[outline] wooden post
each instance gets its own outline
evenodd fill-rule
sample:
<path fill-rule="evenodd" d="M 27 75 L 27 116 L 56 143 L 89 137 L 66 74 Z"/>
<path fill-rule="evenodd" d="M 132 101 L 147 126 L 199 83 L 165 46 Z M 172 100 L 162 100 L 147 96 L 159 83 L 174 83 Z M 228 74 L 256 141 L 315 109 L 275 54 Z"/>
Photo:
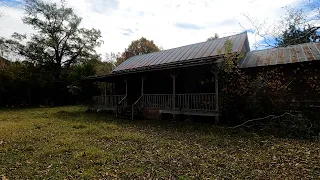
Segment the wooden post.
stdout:
<path fill-rule="evenodd" d="M 174 119 L 175 117 L 176 102 L 176 79 L 177 75 L 174 73 L 172 74 L 171 75 L 171 76 L 173 80 L 173 86 L 172 101 L 172 107 L 174 112 L 173 115 Z"/>
<path fill-rule="evenodd" d="M 131 108 L 132 112 L 132 116 L 131 119 L 134 120 L 134 105 L 132 104 L 131 106 L 132 110 Z"/>
<path fill-rule="evenodd" d="M 105 81 L 104 92 L 104 96 L 108 95 L 107 94 L 107 87 L 108 83 L 106 82 Z"/>
<path fill-rule="evenodd" d="M 114 83 L 112 83 L 112 95 L 115 95 L 114 90 Z"/>
<path fill-rule="evenodd" d="M 216 117 L 215 115 L 215 124 L 219 124 L 219 91 L 218 77 L 218 73 L 217 69 L 214 73 L 215 77 L 215 109 L 218 114 Z"/>
<path fill-rule="evenodd" d="M 145 95 L 144 94 L 144 81 L 146 77 L 142 76 L 142 80 L 141 91 L 141 96 Z"/>
<path fill-rule="evenodd" d="M 126 87 L 126 97 L 128 94 L 128 86 L 127 79 L 125 79 Z"/>
<path fill-rule="evenodd" d="M 104 95 L 103 100 L 104 98 L 104 105 L 106 108 L 107 104 L 107 97 L 106 99 L 107 93 L 107 88 L 108 82 L 105 82 L 104 89 Z"/>

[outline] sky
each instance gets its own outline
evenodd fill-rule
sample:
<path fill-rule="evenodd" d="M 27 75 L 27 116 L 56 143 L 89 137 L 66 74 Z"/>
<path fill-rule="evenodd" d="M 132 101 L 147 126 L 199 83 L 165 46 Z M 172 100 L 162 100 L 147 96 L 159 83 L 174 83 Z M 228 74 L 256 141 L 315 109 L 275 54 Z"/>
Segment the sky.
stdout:
<path fill-rule="evenodd" d="M 285 13 L 285 6 L 299 7 L 304 0 L 66 0 L 67 6 L 72 7 L 79 16 L 83 18 L 81 26 L 88 28 L 95 28 L 101 30 L 104 43 L 96 51 L 101 54 L 116 52 L 123 52 L 125 48 L 129 45 L 131 41 L 144 37 L 150 40 L 154 40 L 155 44 L 162 47 L 164 49 L 168 49 L 195 43 L 202 42 L 216 33 L 221 37 L 243 32 L 248 30 L 249 42 L 252 47 L 254 43 L 261 40 L 259 37 L 254 36 L 251 31 L 252 27 L 250 23 L 243 14 L 245 14 L 262 22 L 271 23 L 278 21 L 281 16 Z M 32 28 L 22 23 L 21 19 L 24 15 L 23 8 L 23 0 L 0 0 L 0 12 L 4 15 L 0 20 L 0 36 L 8 37 L 14 32 L 31 34 L 34 30 Z M 44 0 L 50 2 L 60 2 L 60 0 Z"/>

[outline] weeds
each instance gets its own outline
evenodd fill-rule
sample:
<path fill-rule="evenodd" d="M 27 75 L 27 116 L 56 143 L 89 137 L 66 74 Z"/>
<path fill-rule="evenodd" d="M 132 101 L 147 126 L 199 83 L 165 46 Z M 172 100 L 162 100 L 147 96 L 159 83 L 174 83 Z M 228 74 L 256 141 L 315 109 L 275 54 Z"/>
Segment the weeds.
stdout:
<path fill-rule="evenodd" d="M 278 138 L 270 135 L 263 136 L 238 130 L 233 130 L 220 127 L 209 126 L 205 124 L 175 123 L 163 121 L 138 120 L 134 121 L 115 119 L 105 114 L 85 113 L 85 107 L 58 107 L 56 108 L 42 108 L 14 110 L 10 109 L 0 110 L 0 175 L 9 179 L 97 179 L 101 178 L 112 179 L 118 178 L 125 179 L 141 178 L 150 179 L 160 178 L 171 179 L 193 179 L 198 178 L 203 179 L 207 178 L 220 179 L 287 179 L 313 179 L 320 177 L 320 143 L 316 141 Z"/>

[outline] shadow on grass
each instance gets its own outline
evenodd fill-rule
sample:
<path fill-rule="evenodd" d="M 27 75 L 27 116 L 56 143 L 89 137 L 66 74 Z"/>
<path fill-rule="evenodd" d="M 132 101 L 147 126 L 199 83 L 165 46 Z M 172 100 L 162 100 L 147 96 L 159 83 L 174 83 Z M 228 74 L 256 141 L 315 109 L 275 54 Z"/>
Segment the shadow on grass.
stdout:
<path fill-rule="evenodd" d="M 134 120 L 122 119 L 114 118 L 116 117 L 112 114 L 104 112 L 87 112 L 84 110 L 79 109 L 71 111 L 59 111 L 53 115 L 58 119 L 74 121 L 94 122 L 98 122 L 113 123 L 120 126 L 125 127 L 136 127 L 140 129 L 152 129 L 161 133 L 165 131 L 168 132 L 191 133 L 196 133 L 204 135 L 213 133 L 219 136 L 240 137 L 248 137 L 257 136 L 267 138 L 273 138 L 305 140 L 317 140 L 311 135 L 307 137 L 306 136 L 302 136 L 303 132 L 293 131 L 297 134 L 293 134 L 292 132 L 285 129 L 273 128 L 274 132 L 271 128 L 265 129 L 256 129 L 231 128 L 227 126 L 215 126 L 212 121 L 204 118 L 194 119 L 192 122 L 179 120 L 175 121 L 169 119 L 165 120 L 146 120 L 138 119 Z"/>
<path fill-rule="evenodd" d="M 187 133 L 193 133 L 197 134 L 202 135 L 214 134 L 220 136 L 227 136 L 231 137 L 235 136 L 249 137 L 253 134 L 248 134 L 241 130 L 237 129 L 229 129 L 226 127 L 213 125 L 213 122 L 203 121 L 189 122 L 191 121 L 175 121 L 168 119 L 164 120 L 138 119 L 133 120 L 123 119 L 116 118 L 114 114 L 103 112 L 88 112 L 81 110 L 76 110 L 74 111 L 58 111 L 57 113 L 53 114 L 55 118 L 66 121 L 85 122 L 100 123 L 98 122 L 110 123 L 115 124 L 121 127 L 130 128 L 137 128 L 143 130 L 151 130 L 156 133 L 160 134 L 173 132 L 186 134 Z"/>

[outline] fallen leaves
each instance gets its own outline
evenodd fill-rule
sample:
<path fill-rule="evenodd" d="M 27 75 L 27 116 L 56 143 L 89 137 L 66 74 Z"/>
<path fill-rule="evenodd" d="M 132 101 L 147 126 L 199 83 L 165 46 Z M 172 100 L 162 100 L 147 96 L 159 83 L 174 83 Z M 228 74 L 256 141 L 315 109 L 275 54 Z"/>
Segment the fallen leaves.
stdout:
<path fill-rule="evenodd" d="M 25 119 L 0 130 L 0 139 L 7 140 L 0 148 L 0 172 L 10 179 L 106 179 L 153 179 L 162 178 L 171 179 L 264 179 L 309 179 L 320 177 L 320 143 L 300 140 L 263 137 L 246 132 L 231 133 L 223 128 L 191 124 L 181 126 L 177 123 L 146 121 L 134 121 L 118 120 L 108 117 L 95 114 L 85 114 L 77 111 L 75 107 L 50 108 L 51 112 L 45 114 L 50 118 L 43 118 L 44 111 L 37 109 L 31 115 L 22 110 L 14 115 Z M 41 130 L 32 131 L 37 123 L 41 125 Z M 62 115 L 56 112 L 62 110 L 66 112 Z M 42 118 L 39 121 L 35 116 Z M 81 115 L 72 116 L 76 113 Z"/>

